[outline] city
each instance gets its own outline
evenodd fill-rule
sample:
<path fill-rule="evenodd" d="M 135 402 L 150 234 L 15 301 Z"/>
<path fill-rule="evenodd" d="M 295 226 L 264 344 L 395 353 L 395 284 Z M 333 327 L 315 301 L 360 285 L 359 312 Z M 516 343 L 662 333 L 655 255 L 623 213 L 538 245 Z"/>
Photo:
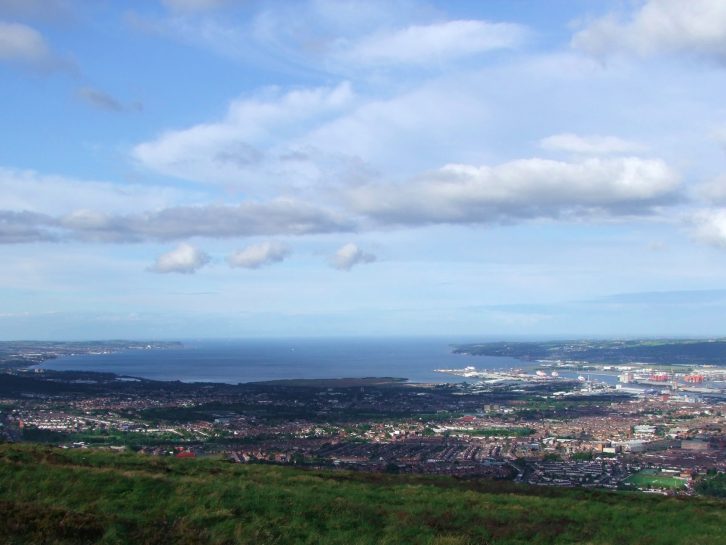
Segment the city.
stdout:
<path fill-rule="evenodd" d="M 662 494 L 693 495 L 713 476 L 726 470 L 726 400 L 721 389 L 723 371 L 708 369 L 700 371 L 697 388 L 690 388 L 693 372 L 670 375 L 648 368 L 607 369 L 620 381 L 614 386 L 580 377 L 571 380 L 553 372 L 496 371 L 479 372 L 474 368 L 440 370 L 453 376 L 466 376 L 467 382 L 420 384 L 391 378 L 300 380 L 239 384 L 161 382 L 89 372 L 56 372 L 27 364 L 43 359 L 32 346 L 32 357 L 6 356 L 6 361 L 26 361 L 24 365 L 7 367 L 0 391 L 0 432 L 7 441 L 38 441 L 68 448 L 100 448 L 135 451 L 154 456 L 219 457 L 239 463 L 288 464 L 300 467 L 493 478 L 546 486 L 633 489 Z"/>

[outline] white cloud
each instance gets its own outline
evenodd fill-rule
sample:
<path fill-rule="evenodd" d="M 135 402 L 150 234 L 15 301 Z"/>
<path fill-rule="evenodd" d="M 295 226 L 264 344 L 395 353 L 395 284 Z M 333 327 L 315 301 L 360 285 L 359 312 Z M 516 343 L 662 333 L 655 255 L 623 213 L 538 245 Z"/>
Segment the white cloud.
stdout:
<path fill-rule="evenodd" d="M 726 208 L 700 209 L 692 214 L 690 220 L 693 235 L 698 241 L 718 247 L 726 248 Z"/>
<path fill-rule="evenodd" d="M 267 241 L 249 246 L 234 253 L 228 257 L 229 266 L 241 268 L 256 269 L 262 266 L 283 261 L 291 252 L 290 248 L 285 244 L 274 241 Z"/>
<path fill-rule="evenodd" d="M 673 199 L 679 182 L 676 173 L 661 160 L 628 157 L 607 159 L 592 158 L 574 162 L 564 162 L 536 158 L 513 161 L 492 167 L 453 164 L 404 184 L 361 185 L 346 192 L 350 205 L 356 210 L 386 223 L 409 224 L 446 222 L 459 223 L 496 222 L 538 217 L 559 217 L 564 215 L 589 213 L 626 214 L 647 212 L 651 206 Z"/>
<path fill-rule="evenodd" d="M 721 0 L 649 0 L 627 18 L 612 14 L 592 21 L 574 35 L 572 42 L 573 46 L 596 56 L 605 56 L 615 53 L 633 53 L 640 56 L 648 56 L 661 53 L 682 52 L 711 57 L 726 62 L 726 3 Z"/>
<path fill-rule="evenodd" d="M 722 205 L 726 204 L 726 174 L 717 177 L 696 187 L 696 195 L 712 204 Z"/>
<path fill-rule="evenodd" d="M 339 1 L 316 0 L 296 2 L 293 10 L 288 3 L 268 3 L 244 22 L 214 15 L 213 9 L 232 2 L 221 0 L 162 0 L 172 12 L 171 16 L 154 20 L 134 13 L 128 21 L 140 29 L 162 34 L 195 45 L 204 47 L 224 56 L 256 62 L 262 62 L 287 70 L 293 65 L 328 65 L 332 57 L 338 59 L 359 47 L 375 47 L 374 42 L 384 39 L 409 49 L 423 44 L 412 44 L 413 39 L 428 40 L 428 50 L 436 47 L 450 55 L 458 50 L 501 47 L 516 39 L 519 27 L 515 25 L 488 23 L 481 21 L 456 21 L 432 23 L 432 16 L 441 15 L 410 2 L 352 1 Z"/>
<path fill-rule="evenodd" d="M 154 264 L 149 270 L 153 272 L 162 273 L 173 273 L 192 274 L 210 261 L 209 255 L 187 243 L 182 243 L 175 249 L 159 256 Z"/>
<path fill-rule="evenodd" d="M 335 268 L 340 270 L 349 271 L 356 265 L 374 262 L 377 259 L 375 255 L 362 251 L 355 243 L 347 243 L 337 250 L 331 259 L 331 265 Z"/>
<path fill-rule="evenodd" d="M 142 210 L 158 210 L 176 205 L 193 204 L 201 201 L 204 197 L 202 193 L 165 186 L 145 184 L 115 183 L 104 181 L 84 180 L 62 176 L 41 174 L 35 171 L 0 167 L 0 205 L 2 209 L 16 211 L 29 211 L 51 215 L 67 215 L 79 210 L 101 210 L 107 214 L 117 214 L 132 213 Z"/>
<path fill-rule="evenodd" d="M 523 40 L 526 32 L 522 26 L 509 23 L 494 23 L 477 20 L 454 20 L 441 23 L 422 25 L 413 25 L 391 31 L 366 36 L 346 49 L 344 44 L 339 56 L 346 61 L 364 65 L 386 65 L 403 64 L 430 65 L 499 49 L 517 47 Z"/>
<path fill-rule="evenodd" d="M 262 92 L 233 101 L 224 117 L 169 132 L 135 147 L 133 154 L 143 166 L 161 174 L 244 189 L 255 196 L 269 197 L 292 188 L 306 190 L 385 177 L 400 180 L 447 163 L 481 164 L 508 160 L 530 153 L 529 144 L 561 129 L 565 118 L 573 135 L 556 134 L 543 145 L 590 154 L 639 152 L 644 149 L 639 143 L 610 136 L 626 126 L 633 139 L 645 141 L 662 156 L 693 155 L 692 150 L 683 151 L 687 139 L 676 149 L 661 151 L 663 143 L 671 148 L 686 128 L 682 116 L 696 117 L 713 108 L 718 81 L 698 80 L 709 100 L 680 100 L 688 95 L 687 88 L 669 74 L 634 74 L 621 70 L 605 70 L 591 59 L 573 53 L 517 58 L 516 62 L 443 73 L 422 81 L 419 76 L 397 75 L 395 85 L 362 84 L 354 95 L 349 86 Z M 288 102 L 292 93 L 309 98 L 294 112 Z M 636 112 L 641 122 L 635 127 L 628 126 Z M 579 132 L 596 127 L 601 136 Z M 335 89 L 346 99 L 331 101 Z M 572 111 L 585 111 L 589 112 L 571 120 Z M 671 90 L 667 96 L 659 91 L 665 84 Z"/>
<path fill-rule="evenodd" d="M 611 136 L 587 135 L 579 135 L 571 133 L 560 133 L 545 138 L 540 141 L 540 146 L 545 149 L 549 150 L 569 152 L 577 154 L 590 155 L 596 155 L 619 154 L 637 152 L 643 151 L 646 147 L 641 144 Z"/>
<path fill-rule="evenodd" d="M 334 87 L 303 89 L 282 93 L 273 91 L 234 101 L 223 119 L 163 133 L 153 140 L 137 145 L 131 154 L 144 167 L 168 176 L 244 189 L 267 197 L 284 190 L 337 185 L 385 171 L 387 175 L 409 174 L 447 162 L 463 159 L 475 149 L 478 154 L 489 142 L 482 142 L 482 134 L 491 131 L 491 108 L 482 92 L 483 81 L 462 81 L 443 78 L 387 98 L 369 96 L 365 99 L 354 94 L 350 84 L 344 83 Z"/>
<path fill-rule="evenodd" d="M 361 100 L 352 108 L 316 127 L 301 139 L 299 144 L 345 157 L 356 158 L 374 171 L 383 171 L 388 176 L 408 175 L 449 162 L 459 161 L 473 154 L 478 154 L 492 144 L 486 137 L 492 126 L 492 103 L 486 95 L 485 82 L 459 75 L 455 78 L 442 77 L 411 88 L 390 97 L 370 97 L 366 100 Z"/>
<path fill-rule="evenodd" d="M 308 131 L 310 126 L 320 123 L 352 102 L 354 96 L 350 84 L 346 82 L 334 87 L 295 90 L 282 94 L 273 89 L 255 98 L 245 98 L 232 102 L 224 119 L 217 122 L 201 124 L 186 129 L 165 132 L 155 140 L 137 145 L 132 152 L 133 157 L 146 167 L 162 174 L 199 182 L 220 183 L 246 187 L 256 185 L 258 189 L 265 189 L 273 178 L 290 180 L 285 169 L 286 158 L 300 151 L 281 145 Z"/>
<path fill-rule="evenodd" d="M 43 36 L 37 31 L 29 26 L 18 23 L 14 23 L 0 22 L 0 60 L 17 61 L 31 63 L 42 63 L 51 57 L 51 52 Z"/>
<path fill-rule="evenodd" d="M 38 70 L 44 71 L 59 70 L 70 70 L 74 69 L 73 63 L 63 59 L 53 53 L 41 33 L 29 26 L 19 23 L 0 21 L 0 61 L 14 63 Z"/>
<path fill-rule="evenodd" d="M 359 77 L 361 71 L 386 66 L 408 65 L 414 70 L 421 68 L 448 68 L 453 61 L 466 60 L 489 51 L 518 47 L 528 35 L 528 30 L 522 25 L 506 22 L 492 22 L 478 19 L 442 20 L 440 11 L 415 2 L 355 1 L 338 1 L 316 0 L 295 2 L 294 9 L 287 3 L 268 3 L 247 19 L 241 20 L 213 12 L 224 0 L 169 0 L 170 14 L 156 18 L 131 11 L 126 17 L 127 22 L 138 30 L 160 35 L 195 46 L 205 48 L 225 57 L 297 75 L 301 69 Z"/>

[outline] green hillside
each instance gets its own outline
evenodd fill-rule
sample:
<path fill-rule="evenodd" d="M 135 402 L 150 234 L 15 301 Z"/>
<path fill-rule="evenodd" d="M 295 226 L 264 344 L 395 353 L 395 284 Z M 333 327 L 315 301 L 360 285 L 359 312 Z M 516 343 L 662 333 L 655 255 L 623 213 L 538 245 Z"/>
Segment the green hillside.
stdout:
<path fill-rule="evenodd" d="M 29 445 L 0 445 L 0 542 L 4 544 L 42 543 L 47 544 L 163 544 L 343 544 L 549 544 L 572 543 L 607 544 L 723 544 L 726 525 L 726 503 L 718 500 L 667 498 L 641 494 L 521 487 L 508 482 L 466 481 L 444 478 L 338 472 L 314 472 L 285 467 L 233 464 L 219 460 L 182 460 L 84 450 L 65 450 Z"/>

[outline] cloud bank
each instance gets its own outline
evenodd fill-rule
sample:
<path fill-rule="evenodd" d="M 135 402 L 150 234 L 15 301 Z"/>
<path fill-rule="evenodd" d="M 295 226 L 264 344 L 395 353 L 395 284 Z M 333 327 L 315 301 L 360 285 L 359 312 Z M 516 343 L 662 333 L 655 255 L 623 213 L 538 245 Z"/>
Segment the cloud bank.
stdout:
<path fill-rule="evenodd" d="M 95 212 L 79 211 L 63 217 L 60 222 L 62 226 L 70 230 L 74 236 L 90 240 L 114 242 L 118 241 L 169 240 L 196 237 L 222 238 L 235 237 L 281 235 L 301 235 L 348 231 L 353 229 L 354 224 L 340 215 L 307 203 L 285 198 L 264 202 L 247 202 L 237 205 L 211 205 L 167 208 L 162 210 L 129 215 L 113 216 Z"/>
<path fill-rule="evenodd" d="M 404 184 L 380 184 L 360 186 L 349 191 L 347 195 L 352 209 L 386 223 L 399 224 L 454 223 L 480 223 L 503 222 L 542 217 L 554 218 L 583 215 L 614 215 L 647 214 L 652 207 L 675 200 L 679 181 L 678 175 L 662 160 L 627 157 L 608 159 L 590 158 L 573 162 L 565 162 L 538 158 L 518 160 L 491 167 L 456 164 L 449 165 Z"/>
<path fill-rule="evenodd" d="M 56 241 L 57 237 L 52 228 L 57 223 L 54 219 L 48 216 L 27 211 L 15 212 L 17 211 L 0 210 L 0 244 L 13 244 Z"/>
<path fill-rule="evenodd" d="M 213 205 L 172 207 L 159 210 L 128 214 L 112 214 L 90 209 L 79 209 L 62 216 L 54 216 L 27 211 L 0 210 L 0 242 L 27 242 L 53 240 L 78 240 L 98 242 L 135 242 L 182 239 L 194 237 L 220 238 L 285 235 L 297 236 L 315 234 L 348 232 L 356 229 L 356 222 L 341 214 L 304 202 L 281 198 L 266 202 L 246 202 L 239 205 Z"/>
<path fill-rule="evenodd" d="M 132 242 L 178 240 L 195 237 L 218 238 L 265 236 L 297 236 L 349 232 L 380 227 L 445 223 L 477 224 L 518 222 L 540 218 L 580 219 L 652 214 L 658 207 L 674 203 L 682 198 L 678 174 L 662 160 L 631 157 L 589 158 L 566 161 L 537 158 L 516 160 L 494 166 L 453 164 L 398 182 L 346 184 L 333 191 L 315 194 L 323 204 L 287 197 L 258 201 L 250 200 L 237 204 L 172 205 L 175 200 L 188 200 L 188 195 L 161 188 L 121 187 L 101 182 L 80 182 L 58 177 L 40 177 L 33 173 L 0 169 L 0 187 L 7 186 L 10 195 L 0 228 L 0 241 L 82 240 L 100 242 Z M 35 195 L 46 193 L 50 196 L 46 206 Z M 56 193 L 43 191 L 46 186 L 54 187 Z M 66 209 L 58 215 L 49 212 L 54 209 Z"/>

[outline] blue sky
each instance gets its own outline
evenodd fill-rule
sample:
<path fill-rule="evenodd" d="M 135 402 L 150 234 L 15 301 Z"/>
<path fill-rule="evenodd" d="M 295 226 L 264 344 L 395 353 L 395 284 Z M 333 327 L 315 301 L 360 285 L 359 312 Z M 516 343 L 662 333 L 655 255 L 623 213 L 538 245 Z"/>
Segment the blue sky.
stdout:
<path fill-rule="evenodd" d="M 151 338 L 362 335 L 603 336 L 724 335 L 726 295 L 726 3 L 716 0 L 502 2 L 170 0 L 127 2 L 0 0 L 0 256 L 0 338 Z"/>

